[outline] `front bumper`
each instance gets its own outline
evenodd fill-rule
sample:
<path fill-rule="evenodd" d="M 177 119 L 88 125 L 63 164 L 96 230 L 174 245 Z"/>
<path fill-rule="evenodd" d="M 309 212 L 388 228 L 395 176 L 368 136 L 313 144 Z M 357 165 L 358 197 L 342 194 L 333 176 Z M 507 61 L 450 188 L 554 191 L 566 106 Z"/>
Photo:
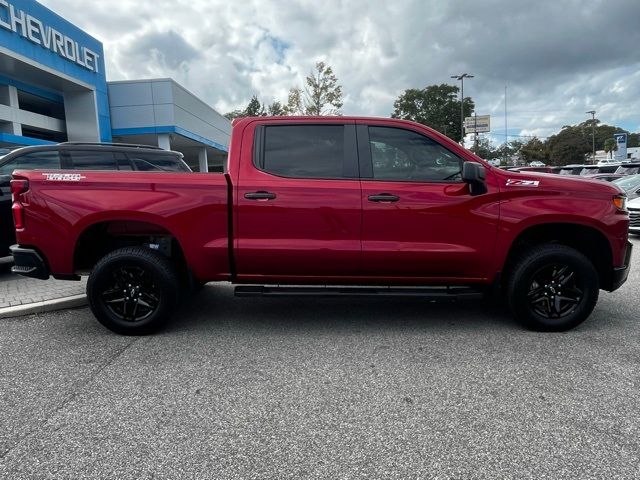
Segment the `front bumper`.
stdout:
<path fill-rule="evenodd" d="M 632 242 L 627 242 L 627 246 L 625 258 L 623 266 L 619 267 L 614 267 L 612 273 L 612 282 L 610 291 L 615 291 L 625 283 L 628 277 L 630 268 L 630 264 L 633 246 Z"/>
<path fill-rule="evenodd" d="M 9 248 L 14 258 L 14 265 L 11 270 L 14 273 L 24 276 L 45 280 L 49 278 L 50 273 L 46 263 L 38 252 L 33 249 L 20 247 L 19 245 L 14 245 Z"/>

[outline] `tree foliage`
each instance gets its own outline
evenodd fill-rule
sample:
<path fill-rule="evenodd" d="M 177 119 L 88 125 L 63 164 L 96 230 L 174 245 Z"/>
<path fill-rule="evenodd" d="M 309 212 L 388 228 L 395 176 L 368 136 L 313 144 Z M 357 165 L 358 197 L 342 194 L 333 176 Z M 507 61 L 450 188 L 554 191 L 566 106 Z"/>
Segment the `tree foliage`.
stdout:
<path fill-rule="evenodd" d="M 528 163 L 534 161 L 540 161 L 544 163 L 548 163 L 549 153 L 546 143 L 536 137 L 532 137 L 521 145 L 518 151 L 520 158 Z"/>
<path fill-rule="evenodd" d="M 577 125 L 569 126 L 564 126 L 561 131 L 556 134 L 549 137 L 546 143 L 549 153 L 549 160 L 552 165 L 565 165 L 575 163 L 584 163 L 592 152 L 593 130 L 594 120 L 590 119 Z M 605 145 L 608 141 L 613 139 L 613 133 L 628 133 L 627 131 L 617 127 L 600 123 L 599 119 L 595 119 L 595 146 L 596 150 L 605 150 Z M 628 134 L 628 140 L 632 138 L 636 143 L 638 134 Z"/>
<path fill-rule="evenodd" d="M 260 102 L 257 96 L 253 95 L 247 106 L 243 109 L 230 112 L 224 115 L 230 120 L 241 117 L 254 116 L 312 115 L 316 116 L 333 115 L 340 115 L 343 104 L 342 97 L 342 88 L 333 72 L 332 67 L 323 62 L 316 62 L 315 70 L 306 77 L 304 88 L 298 87 L 292 87 L 289 91 L 287 102 L 285 106 L 277 100 L 268 105 Z"/>
<path fill-rule="evenodd" d="M 246 108 L 241 110 L 235 110 L 224 115 L 230 120 L 237 118 L 246 117 L 264 116 L 268 115 L 273 116 L 279 116 L 286 115 L 285 110 L 281 103 L 277 101 L 275 101 L 269 105 L 261 103 L 256 95 L 253 95 Z"/>
<path fill-rule="evenodd" d="M 477 142 L 473 146 L 471 149 L 474 153 L 484 159 L 490 160 L 499 156 L 495 147 L 488 138 L 479 138 Z"/>
<path fill-rule="evenodd" d="M 391 117 L 415 121 L 431 127 L 457 141 L 461 140 L 460 109 L 459 90 L 457 86 L 445 84 L 427 86 L 423 89 L 409 89 L 399 96 L 394 103 L 394 110 Z M 464 117 L 471 116 L 475 107 L 473 100 L 469 97 L 465 97 L 463 103 Z"/>
<path fill-rule="evenodd" d="M 618 150 L 617 142 L 615 138 L 609 138 L 605 140 L 604 145 L 604 150 L 605 152 L 610 154 L 610 158 L 614 154 L 612 153 Z"/>
<path fill-rule="evenodd" d="M 276 101 L 275 101 L 267 107 L 267 112 L 269 116 L 281 116 L 286 115 L 286 112 L 284 107 L 280 102 Z"/>
<path fill-rule="evenodd" d="M 592 148 L 591 143 L 591 128 L 586 128 L 584 122 L 576 126 L 564 126 L 560 132 L 548 138 L 547 143 L 549 151 L 549 164 L 556 165 L 581 164 L 585 162 L 586 155 L 591 152 Z"/>
<path fill-rule="evenodd" d="M 285 112 L 290 115 L 310 115 L 315 116 L 336 115 L 340 115 L 343 104 L 342 97 L 342 88 L 333 72 L 332 67 L 321 61 L 316 63 L 315 67 L 315 71 L 310 73 L 306 78 L 304 88 L 296 87 L 290 88 Z"/>

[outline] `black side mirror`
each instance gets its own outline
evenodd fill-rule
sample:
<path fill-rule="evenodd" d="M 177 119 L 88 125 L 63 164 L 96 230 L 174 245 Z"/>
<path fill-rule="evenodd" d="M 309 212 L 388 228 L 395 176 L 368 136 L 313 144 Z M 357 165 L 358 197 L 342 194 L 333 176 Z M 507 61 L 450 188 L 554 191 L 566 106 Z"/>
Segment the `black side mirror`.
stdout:
<path fill-rule="evenodd" d="M 479 195 L 486 193 L 487 189 L 485 181 L 486 179 L 486 171 L 483 165 L 475 162 L 468 161 L 463 163 L 462 176 L 462 180 L 469 184 L 470 190 L 472 196 Z"/>

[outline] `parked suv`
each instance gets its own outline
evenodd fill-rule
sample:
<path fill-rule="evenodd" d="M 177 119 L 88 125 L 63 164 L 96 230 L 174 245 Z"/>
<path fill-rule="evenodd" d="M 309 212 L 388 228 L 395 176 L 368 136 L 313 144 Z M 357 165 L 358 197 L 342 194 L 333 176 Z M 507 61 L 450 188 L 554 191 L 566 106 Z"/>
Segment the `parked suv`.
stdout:
<path fill-rule="evenodd" d="M 0 258 L 9 255 L 9 248 L 15 241 L 15 233 L 11 211 L 11 201 L 10 182 L 12 172 L 17 169 L 24 170 L 46 169 L 47 171 L 58 170 L 124 171 L 191 172 L 189 166 L 184 162 L 182 154 L 178 152 L 168 151 L 153 146 L 125 144 L 67 142 L 55 145 L 25 147 L 14 150 L 0 158 Z"/>

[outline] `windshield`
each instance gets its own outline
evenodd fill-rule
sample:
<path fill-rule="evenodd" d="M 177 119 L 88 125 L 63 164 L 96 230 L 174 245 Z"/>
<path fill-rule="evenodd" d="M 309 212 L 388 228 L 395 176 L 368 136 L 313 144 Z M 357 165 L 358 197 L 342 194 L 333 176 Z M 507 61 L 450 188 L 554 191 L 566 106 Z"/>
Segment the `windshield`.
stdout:
<path fill-rule="evenodd" d="M 619 166 L 615 173 L 620 174 L 632 175 L 635 174 L 639 173 L 639 167 L 636 165 L 632 166 Z"/>
<path fill-rule="evenodd" d="M 625 190 L 628 191 L 640 186 L 640 174 L 638 175 L 634 175 L 616 180 L 613 182 Z"/>

